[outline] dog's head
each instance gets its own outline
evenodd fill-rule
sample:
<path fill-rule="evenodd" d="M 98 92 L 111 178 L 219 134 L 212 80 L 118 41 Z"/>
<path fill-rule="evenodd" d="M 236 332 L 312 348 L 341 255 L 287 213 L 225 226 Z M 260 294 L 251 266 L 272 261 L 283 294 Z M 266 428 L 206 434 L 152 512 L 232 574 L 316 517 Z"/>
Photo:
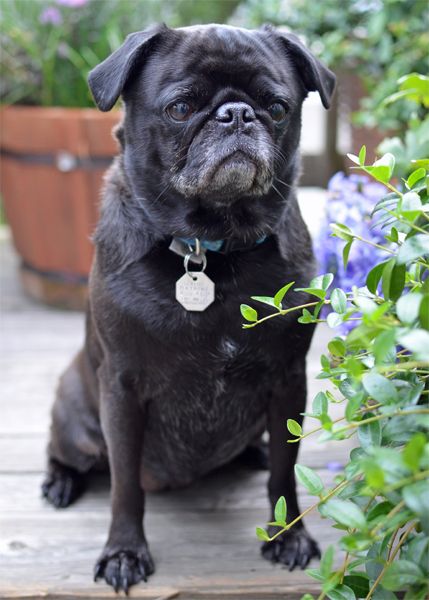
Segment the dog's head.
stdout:
<path fill-rule="evenodd" d="M 229 234 L 234 234 L 234 214 L 245 215 L 250 229 L 267 222 L 272 229 L 279 214 L 279 188 L 290 185 L 296 176 L 302 102 L 309 91 L 318 91 L 325 107 L 329 107 L 336 79 L 293 35 L 279 32 L 268 26 L 254 31 L 218 25 L 188 27 L 174 30 L 161 25 L 128 36 L 124 44 L 89 74 L 89 84 L 98 107 L 104 111 L 110 110 L 122 94 L 125 106 L 124 128 L 121 134 L 125 168 L 135 197 L 144 202 L 147 210 L 154 213 L 163 228 L 174 234 L 210 237 L 210 226 L 227 227 Z"/>

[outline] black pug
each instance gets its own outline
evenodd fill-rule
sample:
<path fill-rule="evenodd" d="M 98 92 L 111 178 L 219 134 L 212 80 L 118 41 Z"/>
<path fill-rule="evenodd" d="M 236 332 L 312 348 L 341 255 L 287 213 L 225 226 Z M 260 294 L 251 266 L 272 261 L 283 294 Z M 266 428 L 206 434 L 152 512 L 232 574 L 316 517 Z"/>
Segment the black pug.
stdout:
<path fill-rule="evenodd" d="M 101 215 L 94 238 L 96 254 L 91 274 L 85 345 L 61 378 L 52 418 L 48 475 L 42 489 L 53 506 L 66 507 L 81 494 L 85 473 L 109 463 L 112 489 L 112 517 L 107 543 L 95 567 L 95 578 L 102 577 L 117 590 L 125 590 L 155 571 L 143 530 L 144 491 L 183 486 L 238 456 L 268 429 L 270 477 L 268 486 L 271 506 L 284 494 L 290 520 L 299 515 L 294 476 L 298 444 L 287 444 L 286 418 L 301 421 L 306 399 L 305 357 L 314 330 L 296 323 L 296 315 L 273 320 L 250 330 L 242 330 L 239 306 L 253 294 L 272 295 L 289 280 L 305 287 L 314 273 L 311 241 L 297 204 L 295 186 L 300 167 L 299 148 L 302 103 L 308 92 L 317 90 L 328 109 L 336 79 L 295 37 L 267 26 L 255 31 L 215 25 L 170 29 L 163 24 L 129 35 L 123 45 L 90 73 L 89 84 L 99 109 L 109 111 L 122 94 L 125 110 L 124 121 L 117 134 L 122 150 L 107 175 Z M 318 546 L 301 524 L 261 549 L 265 558 L 302 569 L 319 553 Z M 305 294 L 289 293 L 284 305 L 306 301 Z"/>

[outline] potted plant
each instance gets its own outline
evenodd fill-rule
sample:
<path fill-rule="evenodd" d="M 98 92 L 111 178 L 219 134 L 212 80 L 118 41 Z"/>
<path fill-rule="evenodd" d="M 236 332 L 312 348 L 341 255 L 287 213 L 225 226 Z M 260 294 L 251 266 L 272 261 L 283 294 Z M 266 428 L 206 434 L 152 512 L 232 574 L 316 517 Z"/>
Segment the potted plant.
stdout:
<path fill-rule="evenodd" d="M 179 0 L 173 4 L 166 2 L 153 3 L 140 0 L 46 0 L 35 2 L 24 0 L 10 0 L 3 4 L 0 19 L 2 78 L 0 93 L 1 159 L 1 189 L 6 217 L 11 229 L 15 246 L 22 259 L 21 273 L 24 287 L 30 295 L 46 302 L 71 308 L 81 308 L 85 300 L 87 279 L 92 259 L 91 235 L 96 221 L 99 192 L 103 174 L 118 150 L 110 131 L 120 119 L 120 110 L 104 114 L 95 109 L 86 82 L 87 72 L 120 45 L 128 33 L 142 29 L 151 22 L 167 20 L 172 27 L 190 22 L 224 21 L 238 4 L 238 0 L 210 0 L 202 4 L 196 0 Z"/>

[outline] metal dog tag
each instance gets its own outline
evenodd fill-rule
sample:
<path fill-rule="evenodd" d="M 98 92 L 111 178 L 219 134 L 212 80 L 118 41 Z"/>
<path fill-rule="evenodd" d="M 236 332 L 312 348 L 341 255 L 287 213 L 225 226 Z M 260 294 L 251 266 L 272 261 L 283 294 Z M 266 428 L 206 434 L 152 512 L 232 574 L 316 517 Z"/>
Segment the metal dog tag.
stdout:
<path fill-rule="evenodd" d="M 187 271 L 176 283 L 176 299 L 187 311 L 203 311 L 215 300 L 215 286 L 213 281 L 202 271 Z"/>

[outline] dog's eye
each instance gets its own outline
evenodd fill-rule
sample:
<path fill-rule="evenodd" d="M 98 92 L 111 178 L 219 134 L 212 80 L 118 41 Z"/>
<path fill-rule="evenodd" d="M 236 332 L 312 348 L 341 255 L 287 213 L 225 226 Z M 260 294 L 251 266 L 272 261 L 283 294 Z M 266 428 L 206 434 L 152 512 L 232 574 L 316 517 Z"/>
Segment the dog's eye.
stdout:
<path fill-rule="evenodd" d="M 193 112 L 191 107 L 188 103 L 180 101 L 175 103 L 171 105 L 166 109 L 168 114 L 173 120 L 182 122 L 188 120 Z"/>
<path fill-rule="evenodd" d="M 279 102 L 276 102 L 272 104 L 267 109 L 271 117 L 276 123 L 280 123 L 284 121 L 286 118 L 287 111 L 285 106 Z"/>

